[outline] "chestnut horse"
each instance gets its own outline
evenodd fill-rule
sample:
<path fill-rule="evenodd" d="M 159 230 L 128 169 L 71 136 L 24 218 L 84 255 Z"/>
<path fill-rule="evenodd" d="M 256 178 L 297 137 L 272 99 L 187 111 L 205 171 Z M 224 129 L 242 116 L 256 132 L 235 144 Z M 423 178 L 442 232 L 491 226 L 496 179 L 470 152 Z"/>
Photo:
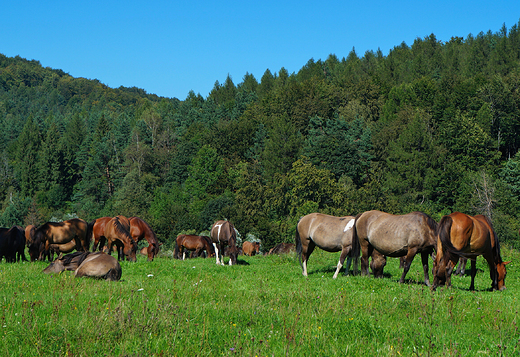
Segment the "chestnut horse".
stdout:
<path fill-rule="evenodd" d="M 243 253 L 244 255 L 253 256 L 256 254 L 259 254 L 260 244 L 259 242 L 251 242 L 247 241 L 245 242 L 244 242 L 242 247 Z"/>
<path fill-rule="evenodd" d="M 210 238 L 206 236 L 180 234 L 176 239 L 176 244 L 174 256 L 178 259 L 181 259 L 181 253 L 182 255 L 182 260 L 185 260 L 185 253 L 184 249 L 195 252 L 195 256 L 198 257 L 203 250 L 205 250 L 208 256 L 211 257 L 215 256 L 215 251 Z"/>
<path fill-rule="evenodd" d="M 488 217 L 482 215 L 470 216 L 459 212 L 455 212 L 441 218 L 438 229 L 438 247 L 436 257 L 434 264 L 434 283 L 432 289 L 434 289 L 444 281 L 447 287 L 451 287 L 451 274 L 460 257 L 464 257 L 471 260 L 471 283 L 469 289 L 474 291 L 474 280 L 476 273 L 476 260 L 477 256 L 482 255 L 487 262 L 490 270 L 490 276 L 493 290 L 505 290 L 506 265 L 510 262 L 503 262 L 501 257 L 499 241 Z"/>
<path fill-rule="evenodd" d="M 93 240 L 93 245 L 92 252 L 97 250 L 102 251 L 103 247 L 106 243 L 106 238 L 104 234 L 106 224 L 113 218 L 111 217 L 102 217 L 94 220 L 89 223 L 87 229 L 87 238 L 88 236 L 92 242 Z"/>
<path fill-rule="evenodd" d="M 233 265 L 237 264 L 237 260 L 238 250 L 236 246 L 236 232 L 232 222 L 221 220 L 214 223 L 211 229 L 210 234 L 213 245 L 215 249 L 216 264 L 224 265 L 223 257 L 224 249 L 226 245 L 229 247 L 229 257 L 230 255 L 229 265 Z"/>
<path fill-rule="evenodd" d="M 36 255 L 41 261 L 46 256 L 50 258 L 50 244 L 63 244 L 74 240 L 76 244 L 76 250 L 81 251 L 88 251 L 89 249 L 90 237 L 86 237 L 87 229 L 87 224 L 83 219 L 75 218 L 62 222 L 48 222 L 38 227 L 34 232 L 33 241 L 29 248 L 29 252 L 32 260 L 35 260 Z"/>
<path fill-rule="evenodd" d="M 111 254 L 114 245 L 117 247 L 119 260 L 123 259 L 123 254 L 129 261 L 136 262 L 136 257 L 137 245 L 130 234 L 129 220 L 123 216 L 116 216 L 109 220 L 105 226 L 104 235 L 107 240 L 108 250 L 108 254 Z"/>
<path fill-rule="evenodd" d="M 421 212 L 414 212 L 403 215 L 394 215 L 372 209 L 357 216 L 353 231 L 353 243 L 358 251 L 358 243 L 362 253 L 361 262 L 361 269 L 362 275 L 368 275 L 369 257 L 372 256 L 372 262 L 371 267 L 375 277 L 382 277 L 384 267 L 386 263 L 386 256 L 393 257 L 404 257 L 404 270 L 399 282 L 404 283 L 406 275 L 416 254 L 421 253 L 425 284 L 429 286 L 428 260 L 436 247 L 436 233 L 437 223 L 429 216 Z"/>
<path fill-rule="evenodd" d="M 25 227 L 25 232 L 26 244 L 28 248 L 32 243 L 34 235 L 34 232 L 36 228 L 34 225 L 29 225 Z"/>
<path fill-rule="evenodd" d="M 44 269 L 43 273 L 60 273 L 65 270 L 74 272 L 75 277 L 92 277 L 112 281 L 116 281 L 120 279 L 122 274 L 122 270 L 118 260 L 102 252 L 76 252 L 59 258 Z"/>
<path fill-rule="evenodd" d="M 340 258 L 335 271 L 333 278 L 337 278 L 345 260 L 348 256 L 347 264 L 344 275 L 348 274 L 353 255 L 352 244 L 352 236 L 351 232 L 355 219 L 353 216 L 338 217 L 319 213 L 311 213 L 301 218 L 297 224 L 295 240 L 296 244 L 296 248 L 303 271 L 303 275 L 307 277 L 307 261 L 314 250 L 316 246 L 328 252 L 337 252 L 341 251 Z"/>
<path fill-rule="evenodd" d="M 149 244 L 147 251 L 148 261 L 153 261 L 154 257 L 159 253 L 159 247 L 160 245 L 156 236 L 154 232 L 147 222 L 138 217 L 132 217 L 129 219 L 130 227 L 130 233 L 135 242 L 145 239 Z"/>

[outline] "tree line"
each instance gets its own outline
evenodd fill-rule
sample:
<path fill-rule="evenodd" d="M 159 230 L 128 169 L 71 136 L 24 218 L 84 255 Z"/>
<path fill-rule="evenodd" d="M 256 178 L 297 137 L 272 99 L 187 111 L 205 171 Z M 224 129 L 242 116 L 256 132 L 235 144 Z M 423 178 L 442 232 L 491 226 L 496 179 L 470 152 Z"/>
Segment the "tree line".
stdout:
<path fill-rule="evenodd" d="M 293 241 L 297 220 L 306 213 L 319 212 L 340 216 L 376 209 L 398 214 L 421 210 L 437 220 L 453 211 L 491 216 L 500 239 L 518 248 L 520 184 L 520 30 L 517 24 L 508 29 L 505 25 L 498 31 L 440 41 L 433 35 L 416 39 L 411 46 L 403 42 L 384 55 L 379 49 L 360 56 L 353 48 L 344 59 L 332 54 L 325 60 L 310 60 L 296 73 L 266 71 L 259 80 L 247 72 L 237 85 L 229 75 L 223 84 L 217 81 L 206 98 L 191 91 L 184 100 L 154 96 L 138 88 L 110 88 L 96 80 L 73 77 L 63 71 L 44 67 L 37 61 L 0 56 L 0 226 L 36 224 L 78 216 L 86 220 L 113 215 L 138 216 L 148 221 L 166 245 L 182 232 L 197 233 L 208 230 L 215 220 L 225 218 L 233 222 L 244 240 L 250 235 L 262 240 L 265 249 L 284 241 Z"/>

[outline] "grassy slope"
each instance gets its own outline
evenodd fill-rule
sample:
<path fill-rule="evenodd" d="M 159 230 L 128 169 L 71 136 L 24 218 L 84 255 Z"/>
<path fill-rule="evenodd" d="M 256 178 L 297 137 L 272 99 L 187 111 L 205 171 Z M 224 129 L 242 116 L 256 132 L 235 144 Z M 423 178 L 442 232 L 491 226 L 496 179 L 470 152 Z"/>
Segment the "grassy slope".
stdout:
<path fill-rule="evenodd" d="M 518 355 L 520 351 L 520 336 L 517 324 L 519 305 L 520 281 L 517 266 L 520 259 L 519 252 L 503 249 L 503 259 L 512 261 L 506 281 L 507 291 L 491 292 L 486 290 L 490 285 L 489 273 L 483 259 L 478 259 L 477 292 L 468 292 L 470 277 L 453 278 L 454 289 L 439 288 L 434 294 L 423 284 L 419 256 L 413 263 L 406 284 L 397 284 L 400 274 L 397 259 L 389 259 L 384 279 L 355 276 L 332 278 L 338 255 L 316 250 L 310 258 L 308 279 L 303 277 L 295 256 L 279 257 L 239 257 L 239 266 L 219 267 L 210 259 L 182 261 L 160 258 L 151 263 L 140 257 L 137 263 L 123 262 L 123 281 L 113 283 L 88 279 L 76 279 L 69 273 L 49 276 L 40 272 L 47 263 L 0 264 L 0 333 L 0 355 L 38 356 L 61 355 L 88 356 L 97 355 L 120 356 L 162 355 L 197 356 L 243 355 L 248 356 L 285 355 L 311 356 L 320 355 L 470 355 L 491 354 Z"/>

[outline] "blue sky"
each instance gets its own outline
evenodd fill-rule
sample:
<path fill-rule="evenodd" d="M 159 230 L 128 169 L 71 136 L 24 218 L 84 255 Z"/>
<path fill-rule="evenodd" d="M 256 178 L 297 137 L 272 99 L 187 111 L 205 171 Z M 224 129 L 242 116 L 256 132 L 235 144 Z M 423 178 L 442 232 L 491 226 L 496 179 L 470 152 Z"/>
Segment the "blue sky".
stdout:
<path fill-rule="evenodd" d="M 411 46 L 416 38 L 423 38 L 433 33 L 440 41 L 447 41 L 453 36 L 465 37 L 490 30 L 497 33 L 504 23 L 508 29 L 520 21 L 520 1 L 391 1 L 274 1 L 268 0 L 252 2 L 246 1 L 113 1 L 109 0 L 73 1 L 47 1 L 7 0 L 1 5 L 0 26 L 0 53 L 10 57 L 19 56 L 40 61 L 43 66 L 63 70 L 73 76 L 95 79 L 111 87 L 138 87 L 157 95 L 185 99 L 191 89 L 206 98 L 217 80 L 223 84 L 229 74 L 235 84 L 239 84 L 246 73 L 253 74 L 259 82 L 266 69 L 277 73 L 283 66 L 289 73 L 298 72 L 311 58 L 325 60 L 331 53 L 342 59 L 354 48 L 360 57 L 367 51 L 381 49 L 386 56 L 393 47 L 404 42 Z"/>

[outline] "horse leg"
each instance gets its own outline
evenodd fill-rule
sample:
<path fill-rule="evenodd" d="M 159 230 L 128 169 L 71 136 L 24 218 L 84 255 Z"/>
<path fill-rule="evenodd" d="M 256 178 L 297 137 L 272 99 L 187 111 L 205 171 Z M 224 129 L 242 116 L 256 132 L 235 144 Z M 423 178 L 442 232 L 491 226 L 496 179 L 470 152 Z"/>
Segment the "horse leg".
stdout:
<path fill-rule="evenodd" d="M 218 266 L 220 263 L 219 258 L 219 254 L 220 252 L 218 248 L 216 243 L 212 243 L 214 247 L 215 251 L 216 263 Z"/>
<path fill-rule="evenodd" d="M 417 250 L 415 249 L 409 249 L 404 259 L 404 269 L 401 277 L 399 281 L 400 283 L 404 283 L 406 275 L 408 272 L 410 268 L 412 262 L 417 252 Z"/>
<path fill-rule="evenodd" d="M 342 249 L 339 261 L 338 262 L 336 271 L 333 277 L 334 279 L 337 278 L 338 275 L 340 270 L 341 269 L 348 254 L 350 253 L 351 247 L 346 248 Z M 349 259 L 347 262 L 347 266 L 345 271 L 345 275 L 348 275 L 349 268 L 350 268 L 351 261 L 351 257 L 349 257 Z"/>
<path fill-rule="evenodd" d="M 476 274 L 476 259 L 472 260 L 471 261 L 471 281 L 469 289 L 470 291 L 474 291 L 474 281 Z"/>
<path fill-rule="evenodd" d="M 498 274 L 496 266 L 494 257 L 492 256 L 484 256 L 488 264 L 490 271 L 490 277 L 492 281 L 492 286 L 491 288 L 494 292 L 494 290 L 498 290 Z"/>
<path fill-rule="evenodd" d="M 426 285 L 430 287 L 431 285 L 429 281 L 429 271 L 428 273 L 429 268 L 428 261 L 430 254 L 427 252 L 422 252 L 421 255 L 421 259 L 423 267 L 424 275 L 424 280 Z"/>
<path fill-rule="evenodd" d="M 456 262 L 455 260 L 455 264 L 451 258 L 447 263 L 445 272 L 446 278 L 445 286 L 448 288 L 451 287 L 451 276 L 455 266 Z M 455 259 L 457 259 L 456 256 Z"/>
<path fill-rule="evenodd" d="M 312 240 L 309 240 L 308 243 L 307 247 L 302 247 L 302 256 L 301 254 L 303 272 L 301 273 L 305 276 L 308 276 L 307 267 L 307 262 L 310 256 L 314 250 L 316 245 L 315 244 Z"/>
<path fill-rule="evenodd" d="M 364 277 L 365 276 L 369 275 L 369 257 L 371 256 L 374 249 L 373 248 L 367 241 L 365 245 L 365 240 L 361 245 L 362 256 L 361 257 L 361 273 Z"/>

